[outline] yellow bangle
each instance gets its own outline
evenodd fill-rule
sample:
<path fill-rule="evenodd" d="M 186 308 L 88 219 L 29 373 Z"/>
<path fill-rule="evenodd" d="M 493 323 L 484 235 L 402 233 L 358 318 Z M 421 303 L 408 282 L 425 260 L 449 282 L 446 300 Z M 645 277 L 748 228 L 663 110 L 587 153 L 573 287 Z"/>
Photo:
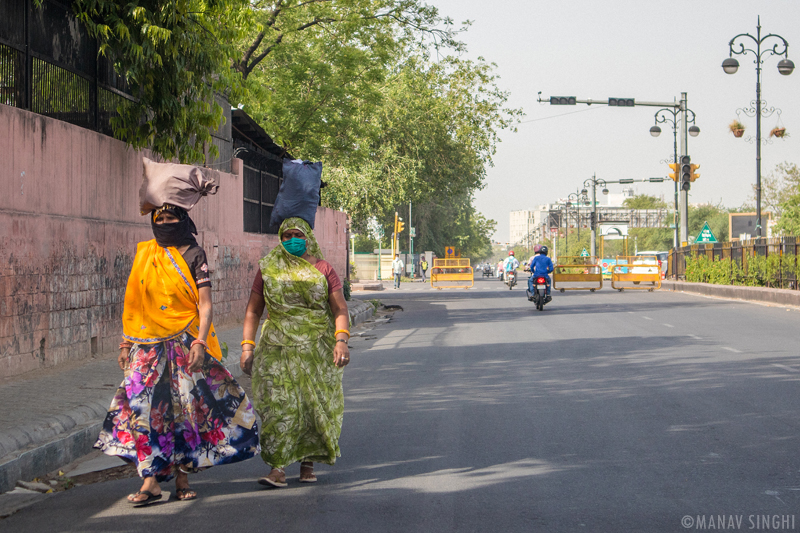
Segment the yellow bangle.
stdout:
<path fill-rule="evenodd" d="M 246 344 L 253 345 L 255 348 L 256 344 L 254 341 L 250 340 L 244 340 L 241 342 L 241 346 L 243 346 Z"/>
<path fill-rule="evenodd" d="M 347 334 L 349 340 L 350 336 L 351 336 L 349 331 L 344 329 L 340 329 L 335 331 L 334 336 L 338 335 L 339 333 L 343 333 Z"/>

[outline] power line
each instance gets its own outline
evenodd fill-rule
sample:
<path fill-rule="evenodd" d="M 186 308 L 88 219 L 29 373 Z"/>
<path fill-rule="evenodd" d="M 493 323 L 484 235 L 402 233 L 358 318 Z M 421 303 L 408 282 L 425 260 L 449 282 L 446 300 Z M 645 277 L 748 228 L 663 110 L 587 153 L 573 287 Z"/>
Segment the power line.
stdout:
<path fill-rule="evenodd" d="M 590 107 L 586 109 L 582 110 L 576 111 L 540 118 L 524 121 L 519 122 L 516 124 L 523 124 L 545 120 L 564 116 L 579 113 L 584 113 L 584 112 L 597 110 L 603 108 L 598 106 L 599 107 Z"/>

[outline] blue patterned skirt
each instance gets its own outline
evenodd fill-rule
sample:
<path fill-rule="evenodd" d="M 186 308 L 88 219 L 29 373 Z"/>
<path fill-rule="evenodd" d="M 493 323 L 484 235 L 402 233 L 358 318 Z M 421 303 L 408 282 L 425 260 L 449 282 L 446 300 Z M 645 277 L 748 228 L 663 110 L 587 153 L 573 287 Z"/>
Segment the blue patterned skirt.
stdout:
<path fill-rule="evenodd" d="M 207 354 L 201 370 L 193 373 L 187 371 L 192 337 L 185 333 L 179 337 L 154 345 L 135 345 L 131 348 L 130 368 L 116 393 L 95 446 L 104 452 L 136 463 L 140 477 L 155 476 L 158 482 L 172 479 L 176 466 L 188 472 L 249 459 L 259 453 L 259 429 L 254 410 L 246 394 L 232 376 L 218 361 Z"/>

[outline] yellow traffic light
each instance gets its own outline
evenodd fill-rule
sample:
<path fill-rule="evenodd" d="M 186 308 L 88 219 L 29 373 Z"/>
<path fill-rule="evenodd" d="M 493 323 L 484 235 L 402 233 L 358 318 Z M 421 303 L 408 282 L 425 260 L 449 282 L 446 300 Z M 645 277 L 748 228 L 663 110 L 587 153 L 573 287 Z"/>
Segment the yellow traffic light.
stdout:
<path fill-rule="evenodd" d="M 690 175 L 690 181 L 693 182 L 698 178 L 699 178 L 699 173 L 698 175 L 695 171 L 701 166 L 697 164 L 691 164 L 690 167 L 691 168 Z"/>
<path fill-rule="evenodd" d="M 397 234 L 401 233 L 404 229 L 405 226 L 403 221 L 398 221 L 397 224 Z"/>
<path fill-rule="evenodd" d="M 677 163 L 671 163 L 670 165 L 669 163 L 670 170 L 671 168 L 673 172 L 668 175 L 670 179 L 671 179 L 676 182 L 679 180 L 679 166 L 681 166 Z"/>

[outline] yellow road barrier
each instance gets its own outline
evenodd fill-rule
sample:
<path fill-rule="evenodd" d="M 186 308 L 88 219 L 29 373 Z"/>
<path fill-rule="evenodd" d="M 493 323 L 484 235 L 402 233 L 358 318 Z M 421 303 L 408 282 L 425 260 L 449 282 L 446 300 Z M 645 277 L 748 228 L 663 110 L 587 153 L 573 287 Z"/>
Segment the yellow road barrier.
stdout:
<path fill-rule="evenodd" d="M 553 288 L 562 292 L 569 290 L 588 290 L 592 292 L 603 288 L 602 268 L 597 262 L 596 257 L 567 256 L 558 258 L 558 264 L 554 266 L 553 277 Z M 570 282 L 569 286 L 558 286 Z"/>
<path fill-rule="evenodd" d="M 431 270 L 430 277 L 431 287 L 439 289 L 448 288 L 462 288 L 466 289 L 471 288 L 474 284 L 474 274 L 473 269 L 470 265 L 470 259 L 466 258 L 457 258 L 455 259 L 434 259 L 434 264 Z"/>
<path fill-rule="evenodd" d="M 613 288 L 621 292 L 625 289 L 654 291 L 653 290 L 661 287 L 661 273 L 657 256 L 632 256 L 624 257 L 618 256 L 616 264 L 611 267 L 611 283 Z"/>

